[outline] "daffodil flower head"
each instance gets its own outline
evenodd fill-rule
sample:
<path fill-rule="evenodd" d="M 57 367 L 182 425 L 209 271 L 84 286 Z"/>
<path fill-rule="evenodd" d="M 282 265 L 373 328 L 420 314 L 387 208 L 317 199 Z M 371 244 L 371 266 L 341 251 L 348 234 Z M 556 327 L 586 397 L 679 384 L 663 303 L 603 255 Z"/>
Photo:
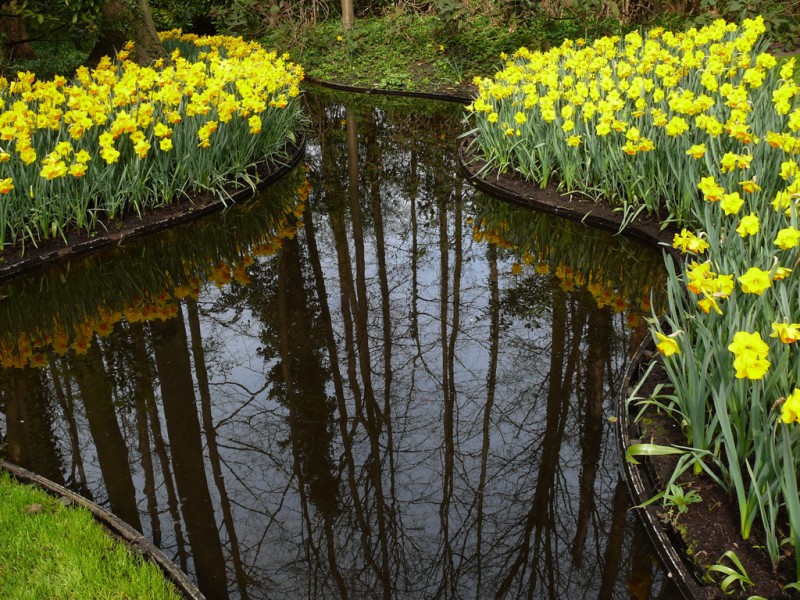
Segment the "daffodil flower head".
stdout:
<path fill-rule="evenodd" d="M 756 182 L 754 177 L 753 179 L 740 182 L 740 185 L 745 193 L 753 193 L 762 189 Z"/>
<path fill-rule="evenodd" d="M 722 199 L 725 192 L 724 188 L 718 184 L 713 176 L 706 176 L 708 177 L 703 177 L 697 187 L 703 193 L 705 201 L 712 202 L 716 202 Z"/>
<path fill-rule="evenodd" d="M 734 354 L 734 366 L 737 378 L 744 378 L 755 380 L 763 378 L 771 363 L 766 358 L 769 349 L 767 344 L 762 339 L 759 332 L 751 333 L 739 330 L 735 335 L 732 342 L 727 349 Z"/>
<path fill-rule="evenodd" d="M 782 404 L 781 420 L 786 424 L 791 424 L 796 422 L 800 422 L 800 389 L 795 388 L 787 399 L 786 398 Z"/>
<path fill-rule="evenodd" d="M 666 357 L 676 354 L 680 354 L 680 349 L 675 337 L 682 332 L 676 332 L 668 336 L 656 331 L 655 336 L 659 342 L 656 347 L 659 352 Z"/>
<path fill-rule="evenodd" d="M 726 215 L 732 215 L 738 213 L 744 202 L 739 193 L 737 192 L 723 194 L 720 204 L 720 207 Z"/>
<path fill-rule="evenodd" d="M 781 163 L 779 175 L 783 180 L 788 180 L 795 177 L 798 173 L 798 164 L 793 160 L 788 160 Z"/>
<path fill-rule="evenodd" d="M 736 230 L 737 233 L 743 238 L 755 235 L 758 233 L 760 225 L 759 218 L 755 213 L 751 212 L 750 214 L 742 218 Z"/>
<path fill-rule="evenodd" d="M 712 308 L 717 314 L 723 314 L 718 304 L 714 298 L 710 296 L 707 296 L 702 299 L 698 301 L 698 306 L 703 310 L 705 314 L 709 314 Z"/>
<path fill-rule="evenodd" d="M 783 344 L 790 344 L 800 340 L 800 324 L 796 323 L 781 322 L 772 323 L 773 332 L 770 337 L 779 339 Z"/>
<path fill-rule="evenodd" d="M 762 270 L 757 267 L 750 267 L 746 273 L 738 277 L 743 292 L 750 294 L 760 295 L 771 286 L 770 272 Z"/>
<path fill-rule="evenodd" d="M 680 250 L 683 254 L 689 252 L 695 254 L 701 254 L 710 247 L 709 246 L 708 242 L 685 228 L 680 231 L 682 232 L 674 234 L 673 243 L 673 247 Z"/>
<path fill-rule="evenodd" d="M 792 226 L 779 230 L 774 242 L 774 244 L 784 251 L 792 248 L 795 248 L 800 240 L 800 231 Z"/>
<path fill-rule="evenodd" d="M 699 159 L 705 156 L 706 150 L 705 144 L 697 144 L 690 147 L 686 152 L 687 155 L 691 156 L 696 159 Z"/>
<path fill-rule="evenodd" d="M 720 162 L 721 172 L 726 173 L 733 170 L 736 166 L 737 162 L 737 158 L 735 154 L 731 152 L 726 152 L 723 156 Z"/>

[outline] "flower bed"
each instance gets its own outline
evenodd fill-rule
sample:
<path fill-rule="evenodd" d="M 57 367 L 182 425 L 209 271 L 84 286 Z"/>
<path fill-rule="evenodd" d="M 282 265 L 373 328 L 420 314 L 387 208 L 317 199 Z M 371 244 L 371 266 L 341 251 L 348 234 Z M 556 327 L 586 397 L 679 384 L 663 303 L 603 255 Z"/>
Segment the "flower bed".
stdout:
<path fill-rule="evenodd" d="M 31 73 L 19 73 L 15 81 L 0 80 L 0 224 L 0 248 L 61 237 L 74 228 L 91 231 L 125 213 L 137 213 L 170 203 L 174 199 L 202 191 L 220 192 L 224 183 L 247 176 L 248 168 L 261 159 L 278 156 L 300 123 L 299 88 L 303 70 L 254 43 L 223 36 L 199 38 L 174 31 L 161 35 L 171 54 L 170 59 L 144 68 L 128 60 L 129 48 L 112 59 L 105 57 L 95 69 L 80 68 L 72 83 L 61 77 L 39 83 Z"/>
<path fill-rule="evenodd" d="M 673 475 L 660 499 L 665 505 L 692 491 L 677 478 L 683 474 L 705 475 L 736 500 L 740 536 L 747 541 L 756 527 L 764 531 L 763 551 L 775 570 L 790 562 L 794 578 L 783 582 L 784 590 L 800 590 L 800 500 L 797 486 L 800 463 L 800 363 L 794 343 L 800 339 L 800 282 L 794 269 L 798 261 L 800 173 L 796 158 L 800 150 L 800 89 L 794 78 L 795 58 L 780 65 L 767 51 L 760 18 L 737 25 L 718 21 L 702 29 L 679 33 L 656 30 L 586 43 L 579 40 L 541 54 L 520 49 L 493 80 L 479 80 L 480 93 L 469 109 L 476 149 L 493 169 L 510 171 L 543 184 L 556 177 L 563 187 L 610 198 L 627 218 L 645 210 L 688 227 L 674 237 L 674 246 L 687 256 L 682 269 L 667 260 L 669 301 L 663 327 L 654 320 L 652 327 L 670 384 L 657 393 L 635 399 L 639 404 L 664 411 L 678 422 L 686 442 L 668 447 L 639 443 L 628 455 L 672 453 L 679 458 Z M 728 592 L 738 585 L 747 588 L 746 574 L 736 573 L 735 547 L 709 571 Z"/>

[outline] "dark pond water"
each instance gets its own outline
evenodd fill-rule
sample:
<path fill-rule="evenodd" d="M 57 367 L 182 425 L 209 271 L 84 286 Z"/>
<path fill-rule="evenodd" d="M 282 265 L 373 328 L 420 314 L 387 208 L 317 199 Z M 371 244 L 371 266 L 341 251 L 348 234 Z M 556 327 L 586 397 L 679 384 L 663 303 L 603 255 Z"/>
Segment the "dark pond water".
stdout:
<path fill-rule="evenodd" d="M 616 455 L 613 425 L 609 421 L 628 355 L 646 333 L 650 293 L 663 287 L 661 255 L 622 238 L 506 205 L 474 191 L 459 177 L 455 157 L 462 108 L 455 105 L 309 92 L 310 132 L 305 163 L 252 201 L 218 216 L 0 288 L 0 331 L 3 335 L 0 382 L 0 443 L 7 458 L 90 497 L 140 529 L 195 578 L 209 598 L 639 598 L 672 597 L 645 537 L 634 521 Z"/>

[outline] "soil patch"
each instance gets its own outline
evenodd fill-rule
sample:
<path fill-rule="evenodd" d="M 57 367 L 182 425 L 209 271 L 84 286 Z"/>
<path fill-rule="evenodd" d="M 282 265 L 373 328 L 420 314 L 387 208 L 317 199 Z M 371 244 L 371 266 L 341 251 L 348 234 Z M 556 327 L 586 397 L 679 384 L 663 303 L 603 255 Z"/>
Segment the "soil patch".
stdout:
<path fill-rule="evenodd" d="M 679 553 L 680 563 L 674 566 L 679 586 L 690 597 L 701 599 L 733 598 L 744 599 L 756 596 L 767 598 L 800 598 L 800 593 L 793 591 L 781 592 L 782 586 L 794 581 L 793 557 L 787 557 L 779 563 L 779 572 L 773 573 L 764 549 L 764 531 L 755 525 L 748 540 L 742 540 L 739 534 L 739 516 L 735 498 L 724 491 L 705 472 L 698 476 L 686 473 L 678 479 L 687 494 L 691 489 L 700 495 L 702 502 L 689 505 L 685 514 L 673 509 L 672 514 L 658 502 L 636 510 L 656 545 L 658 537 L 653 530 L 658 527 Z M 632 421 L 639 408 L 632 406 L 629 415 L 624 411 L 625 393 L 620 399 L 620 437 L 623 454 L 625 445 L 638 441 L 666 445 L 685 445 L 686 441 L 676 422 L 666 414 L 649 408 L 637 424 Z M 641 460 L 641 465 L 624 464 L 634 503 L 644 502 L 668 482 L 678 461 L 677 456 L 659 456 Z M 730 549 L 736 554 L 754 585 L 742 590 L 736 583 L 728 589 L 736 591 L 727 597 L 717 585 L 704 582 L 703 578 L 708 566 L 720 563 L 733 567 L 722 555 Z M 667 376 L 658 363 L 643 382 L 637 396 L 648 397 L 658 384 L 668 384 Z M 633 366 L 633 379 L 626 378 L 625 388 L 636 383 L 635 378 L 655 349 L 651 343 L 647 351 L 641 351 Z M 646 487 L 642 490 L 631 484 L 631 475 L 644 481 Z M 716 573 L 715 579 L 719 583 L 724 577 Z"/>
<path fill-rule="evenodd" d="M 513 173 L 500 173 L 496 170 L 488 170 L 486 161 L 470 152 L 469 149 L 472 138 L 463 139 L 459 149 L 459 164 L 463 174 L 475 187 L 489 194 L 519 205 L 562 217 L 580 221 L 589 225 L 611 231 L 619 232 L 624 221 L 623 214 L 608 202 L 601 198 L 597 200 L 576 192 L 563 192 L 553 185 L 542 188 L 535 183 Z M 668 252 L 677 257 L 671 246 L 676 229 L 670 226 L 662 227 L 665 215 L 641 215 L 626 225 L 623 231 L 625 234 L 649 243 L 665 245 Z"/>

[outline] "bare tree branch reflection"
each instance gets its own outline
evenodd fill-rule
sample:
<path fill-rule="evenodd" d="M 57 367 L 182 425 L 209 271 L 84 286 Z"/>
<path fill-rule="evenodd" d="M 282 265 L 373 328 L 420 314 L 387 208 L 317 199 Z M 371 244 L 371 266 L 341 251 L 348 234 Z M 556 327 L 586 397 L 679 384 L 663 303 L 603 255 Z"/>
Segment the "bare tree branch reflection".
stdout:
<path fill-rule="evenodd" d="M 594 598 L 668 598 L 669 591 L 641 533 L 634 528 L 617 470 L 613 432 L 606 422 L 629 352 L 646 333 L 640 318 L 659 257 L 616 237 L 518 209 L 482 196 L 455 177 L 459 107 L 351 96 L 346 101 L 311 91 L 306 96 L 311 122 L 306 164 L 285 191 L 267 190 L 249 206 L 233 207 L 222 217 L 168 233 L 160 245 L 136 247 L 118 264 L 109 260 L 46 279 L 56 298 L 60 277 L 73 297 L 85 286 L 91 293 L 69 324 L 96 337 L 85 353 L 64 347 L 50 349 L 42 370 L 0 352 L 0 428 L 5 432 L 6 454 L 94 493 L 161 543 L 199 582 L 209 598 Z M 20 306 L 0 305 L 0 321 L 6 322 L 39 297 L 28 290 L 0 290 Z M 97 331 L 98 315 L 116 316 Z M 131 290 L 121 301 L 108 287 Z"/>

